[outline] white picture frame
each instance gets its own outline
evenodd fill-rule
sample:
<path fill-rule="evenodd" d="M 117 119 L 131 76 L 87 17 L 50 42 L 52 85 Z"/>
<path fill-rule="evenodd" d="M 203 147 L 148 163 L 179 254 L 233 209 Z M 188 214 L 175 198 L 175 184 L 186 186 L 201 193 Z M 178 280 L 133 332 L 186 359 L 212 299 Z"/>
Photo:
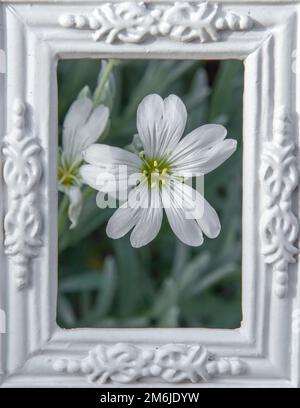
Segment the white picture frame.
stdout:
<path fill-rule="evenodd" d="M 299 1 L 271 0 L 224 0 L 205 2 L 144 1 L 66 0 L 47 1 L 0 0 L 0 120 L 2 176 L 0 180 L 0 259 L 1 309 L 6 321 L 4 333 L 0 334 L 0 383 L 2 387 L 99 387 L 103 386 L 162 387 L 300 387 L 300 276 L 298 258 L 299 235 L 298 231 L 299 197 L 298 187 L 300 87 Z M 234 330 L 192 329 L 82 329 L 62 330 L 56 322 L 57 282 L 57 90 L 56 67 L 60 58 L 112 58 L 242 59 L 245 67 L 243 121 L 243 203 L 242 304 L 243 320 L 240 328 Z"/>

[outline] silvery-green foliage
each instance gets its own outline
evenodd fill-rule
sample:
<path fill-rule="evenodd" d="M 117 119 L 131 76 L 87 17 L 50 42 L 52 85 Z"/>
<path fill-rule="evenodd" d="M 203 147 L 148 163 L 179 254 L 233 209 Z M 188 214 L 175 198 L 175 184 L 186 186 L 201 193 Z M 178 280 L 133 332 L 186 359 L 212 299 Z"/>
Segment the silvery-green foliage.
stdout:
<path fill-rule="evenodd" d="M 127 237 L 111 243 L 105 236 L 105 226 L 111 210 L 98 211 L 93 194 L 88 196 L 77 228 L 71 232 L 65 230 L 59 242 L 60 254 L 60 289 L 58 307 L 58 319 L 60 324 L 66 327 L 140 327 L 155 326 L 159 327 L 196 326 L 228 328 L 238 326 L 240 321 L 240 307 L 241 213 L 241 139 L 242 65 L 236 61 L 221 62 L 210 86 L 204 63 L 197 61 L 140 61 L 124 62 L 113 68 L 114 85 L 115 89 L 111 114 L 111 124 L 105 143 L 118 144 L 123 147 L 130 144 L 136 131 L 135 115 L 138 104 L 144 96 L 150 93 L 159 93 L 163 98 L 171 93 L 180 94 L 189 111 L 188 130 L 206 123 L 221 123 L 227 126 L 229 136 L 238 139 L 239 150 L 231 159 L 205 178 L 205 197 L 214 205 L 220 216 L 223 228 L 220 239 L 206 241 L 199 251 L 175 242 L 165 222 L 159 235 L 151 245 L 138 250 L 132 249 Z M 68 83 L 66 74 L 71 62 L 65 61 L 59 68 L 59 75 L 61 79 L 59 107 L 61 121 L 69 105 L 84 86 L 89 85 L 92 96 L 98 80 L 99 61 L 77 61 L 72 68 L 80 77 Z M 136 139 L 133 148 L 139 149 Z M 109 94 L 110 85 L 105 88 Z M 76 64 L 82 65 L 80 70 Z"/>

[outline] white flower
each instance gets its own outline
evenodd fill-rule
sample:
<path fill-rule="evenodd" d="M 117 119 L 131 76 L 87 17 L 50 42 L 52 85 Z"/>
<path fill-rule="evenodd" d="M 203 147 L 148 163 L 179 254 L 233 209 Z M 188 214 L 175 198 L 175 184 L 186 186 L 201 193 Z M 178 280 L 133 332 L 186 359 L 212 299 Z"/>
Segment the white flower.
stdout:
<path fill-rule="evenodd" d="M 59 186 L 59 190 L 66 194 L 69 200 L 68 216 L 71 222 L 70 229 L 76 226 L 82 207 L 82 198 L 81 187 L 82 183 L 79 171 L 82 164 L 82 151 L 92 144 L 96 142 L 106 127 L 109 115 L 109 109 L 102 105 L 94 107 L 91 99 L 81 94 L 71 106 L 66 115 L 63 126 L 62 145 L 62 150 L 60 151 L 58 172 Z"/>
<path fill-rule="evenodd" d="M 226 139 L 226 129 L 220 125 L 206 125 L 200 127 L 181 139 L 186 125 L 187 115 L 185 106 L 178 96 L 171 95 L 164 100 L 159 95 L 149 95 L 140 103 L 137 114 L 137 124 L 138 134 L 144 150 L 138 155 L 122 149 L 105 145 L 93 144 L 84 153 L 84 159 L 90 164 L 82 166 L 80 173 L 84 182 L 100 191 L 100 197 L 103 192 L 111 193 L 116 184 L 107 181 L 107 172 L 118 178 L 121 186 L 119 190 L 128 188 L 123 183 L 124 172 L 118 172 L 119 166 L 127 166 L 126 178 L 134 174 L 139 174 L 141 182 L 130 190 L 127 201 L 118 208 L 110 219 L 107 226 L 107 235 L 114 239 L 122 237 L 132 229 L 130 240 L 133 247 L 140 247 L 145 245 L 155 238 L 160 230 L 164 208 L 170 225 L 176 236 L 187 245 L 198 246 L 203 243 L 203 233 L 211 238 L 215 238 L 220 232 L 220 222 L 216 212 L 198 191 L 186 184 L 182 183 L 184 178 L 207 173 L 213 170 L 225 161 L 236 149 L 236 140 Z M 138 193 L 140 197 L 140 206 L 130 204 Z M 187 213 L 193 216 L 187 217 Z"/>

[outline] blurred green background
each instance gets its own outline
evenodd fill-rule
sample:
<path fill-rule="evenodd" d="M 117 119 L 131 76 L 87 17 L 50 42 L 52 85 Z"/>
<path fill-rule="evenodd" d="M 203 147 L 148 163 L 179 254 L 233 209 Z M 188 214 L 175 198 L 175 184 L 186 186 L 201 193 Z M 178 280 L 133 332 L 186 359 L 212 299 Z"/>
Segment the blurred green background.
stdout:
<path fill-rule="evenodd" d="M 84 86 L 88 85 L 92 93 L 100 82 L 105 83 L 99 100 L 111 109 L 111 119 L 104 143 L 123 147 L 129 144 L 136 131 L 136 112 L 138 105 L 144 96 L 151 93 L 159 93 L 163 98 L 173 93 L 182 98 L 188 110 L 188 125 L 185 133 L 205 123 L 220 123 L 226 126 L 230 138 L 238 139 L 238 151 L 216 170 L 205 176 L 205 197 L 217 211 L 221 219 L 222 229 L 218 238 L 213 240 L 206 238 L 203 245 L 198 248 L 190 248 L 178 242 L 165 219 L 158 237 L 152 243 L 142 249 L 134 249 L 130 245 L 128 236 L 119 240 L 112 240 L 106 237 L 105 230 L 106 222 L 114 210 L 109 209 L 101 210 L 95 205 L 95 194 L 90 195 L 86 201 L 76 230 L 70 230 L 67 221 L 59 236 L 59 287 L 57 313 L 58 324 L 63 328 L 80 327 L 183 327 L 236 328 L 240 326 L 241 318 L 241 178 L 243 65 L 240 61 L 144 61 L 136 60 L 111 63 L 111 69 L 106 69 L 109 63 L 97 60 L 71 60 L 59 62 L 58 69 L 59 130 L 60 134 L 65 114 Z"/>

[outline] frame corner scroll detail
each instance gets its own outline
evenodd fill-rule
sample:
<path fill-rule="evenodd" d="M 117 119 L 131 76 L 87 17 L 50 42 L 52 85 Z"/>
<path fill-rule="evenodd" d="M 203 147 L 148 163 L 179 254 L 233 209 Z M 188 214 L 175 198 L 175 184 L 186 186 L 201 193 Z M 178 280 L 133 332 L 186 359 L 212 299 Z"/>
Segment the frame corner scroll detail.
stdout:
<path fill-rule="evenodd" d="M 26 104 L 17 98 L 14 102 L 12 110 L 12 126 L 10 132 L 4 138 L 3 154 L 5 158 L 3 170 L 3 174 L 4 180 L 8 188 L 8 210 L 5 216 L 4 222 L 5 238 L 4 245 L 6 254 L 11 258 L 15 268 L 15 281 L 18 288 L 22 288 L 28 284 L 30 263 L 31 259 L 38 256 L 38 248 L 43 245 L 40 237 L 42 221 L 41 213 L 36 203 L 37 195 L 36 188 L 42 176 L 42 167 L 39 155 L 41 148 L 36 138 L 32 136 L 26 125 Z"/>
<path fill-rule="evenodd" d="M 262 252 L 265 257 L 265 262 L 272 265 L 275 273 L 275 293 L 281 298 L 286 296 L 288 291 L 288 272 L 289 264 L 296 262 L 295 256 L 299 251 L 295 244 L 298 237 L 299 228 L 297 218 L 293 212 L 292 207 L 292 195 L 298 184 L 298 173 L 296 163 L 295 148 L 295 144 L 292 139 L 290 118 L 285 108 L 281 107 L 274 119 L 274 137 L 272 141 L 265 142 L 263 147 L 261 171 L 261 178 L 266 195 L 266 205 L 261 220 L 261 228 Z"/>
<path fill-rule="evenodd" d="M 248 16 L 235 13 L 228 11 L 223 11 L 218 3 L 201 2 L 196 4 L 185 2 L 176 2 L 172 4 L 165 4 L 161 5 L 144 3 L 138 3 L 132 2 L 111 3 L 107 3 L 95 8 L 93 12 L 89 15 L 82 15 L 64 14 L 59 17 L 59 23 L 63 28 L 84 29 L 93 31 L 93 39 L 96 41 L 103 40 L 110 44 L 115 42 L 130 43 L 138 43 L 143 42 L 146 38 L 165 37 L 175 41 L 183 42 L 198 41 L 202 43 L 219 40 L 219 32 L 224 31 L 245 31 L 251 29 L 253 25 L 253 20 Z"/>
<path fill-rule="evenodd" d="M 155 348 L 145 349 L 129 344 L 120 343 L 110 346 L 99 345 L 90 350 L 87 357 L 80 359 L 59 359 L 52 361 L 52 368 L 58 372 L 65 372 L 69 374 L 80 374 L 86 376 L 89 382 L 103 384 L 108 382 L 119 383 L 131 383 L 136 382 L 146 377 L 169 383 L 175 383 L 207 381 L 211 378 L 218 376 L 237 376 L 243 374 L 246 369 L 246 365 L 240 360 L 236 358 L 217 358 L 210 354 L 203 346 L 195 345 L 169 344 Z"/>

